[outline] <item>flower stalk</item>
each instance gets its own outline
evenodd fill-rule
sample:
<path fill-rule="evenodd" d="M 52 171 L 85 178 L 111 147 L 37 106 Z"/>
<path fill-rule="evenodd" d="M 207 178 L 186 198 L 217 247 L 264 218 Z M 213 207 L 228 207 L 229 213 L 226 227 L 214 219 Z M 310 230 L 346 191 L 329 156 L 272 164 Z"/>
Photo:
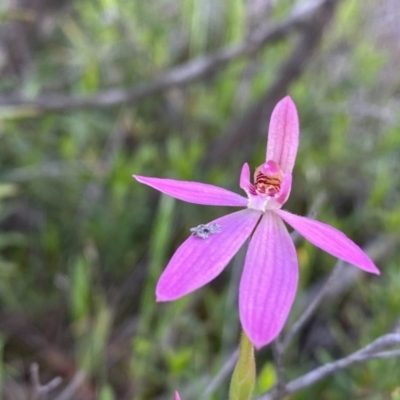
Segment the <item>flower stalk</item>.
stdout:
<path fill-rule="evenodd" d="M 254 354 L 254 349 L 252 344 L 244 332 L 242 332 L 240 342 L 239 358 L 235 367 L 230 384 L 229 395 L 229 400 L 250 400 L 253 392 L 256 376 L 256 370 Z"/>

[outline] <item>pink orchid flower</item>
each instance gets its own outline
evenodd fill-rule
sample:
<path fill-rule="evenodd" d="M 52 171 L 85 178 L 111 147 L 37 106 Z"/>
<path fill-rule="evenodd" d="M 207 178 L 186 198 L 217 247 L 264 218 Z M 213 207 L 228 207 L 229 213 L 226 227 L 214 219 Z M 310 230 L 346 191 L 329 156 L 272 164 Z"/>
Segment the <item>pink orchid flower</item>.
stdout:
<path fill-rule="evenodd" d="M 299 125 L 296 107 L 290 97 L 286 97 L 277 104 L 271 116 L 265 162 L 255 170 L 254 183 L 250 183 L 250 170 L 247 163 L 243 166 L 240 178 L 240 187 L 247 193 L 247 198 L 222 188 L 202 183 L 138 176 L 133 176 L 140 182 L 178 199 L 202 205 L 244 207 L 246 208 L 191 229 L 192 235 L 178 248 L 158 281 L 156 292 L 157 301 L 170 301 L 181 297 L 203 286 L 220 274 L 247 239 L 251 236 L 239 289 L 239 311 L 242 327 L 254 345 L 259 348 L 271 342 L 281 331 L 293 304 L 298 282 L 298 263 L 295 247 L 286 227 L 284 221 L 316 246 L 336 257 L 371 273 L 379 274 L 379 270 L 361 248 L 335 228 L 312 219 L 292 214 L 281 209 L 290 194 L 293 168 L 298 147 Z"/>
<path fill-rule="evenodd" d="M 174 400 L 181 400 L 179 393 L 176 391 L 175 390 L 174 396 Z"/>

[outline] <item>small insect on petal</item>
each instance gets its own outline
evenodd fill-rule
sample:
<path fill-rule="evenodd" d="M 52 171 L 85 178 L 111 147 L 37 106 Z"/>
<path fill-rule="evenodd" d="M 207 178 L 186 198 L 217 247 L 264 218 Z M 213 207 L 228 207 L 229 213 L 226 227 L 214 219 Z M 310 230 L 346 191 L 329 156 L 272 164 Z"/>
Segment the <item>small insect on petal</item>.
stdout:
<path fill-rule="evenodd" d="M 195 236 L 204 239 L 208 238 L 210 235 L 221 232 L 221 227 L 219 224 L 215 223 L 210 223 L 212 224 L 201 224 L 196 227 L 190 229 L 192 236 Z"/>

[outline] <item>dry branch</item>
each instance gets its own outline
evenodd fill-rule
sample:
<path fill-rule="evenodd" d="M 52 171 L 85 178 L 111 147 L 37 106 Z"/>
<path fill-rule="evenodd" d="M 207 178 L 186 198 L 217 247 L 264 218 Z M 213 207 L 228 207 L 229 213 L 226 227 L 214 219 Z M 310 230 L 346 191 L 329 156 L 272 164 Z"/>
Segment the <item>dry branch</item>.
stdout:
<path fill-rule="evenodd" d="M 134 86 L 128 89 L 119 88 L 101 91 L 92 96 L 82 97 L 60 94 L 43 94 L 32 100 L 19 97 L 4 95 L 0 97 L 0 109 L 10 109 L 14 112 L 18 109 L 24 108 L 33 112 L 54 111 L 65 111 L 86 108 L 108 107 L 128 103 L 132 104 L 147 97 L 164 91 L 173 87 L 181 87 L 205 77 L 228 63 L 241 57 L 248 57 L 258 52 L 267 44 L 281 40 L 293 32 L 306 29 L 314 24 L 315 16 L 328 5 L 336 3 L 336 0 L 320 0 L 316 1 L 310 1 L 308 6 L 302 7 L 299 11 L 294 13 L 283 22 L 258 30 L 242 43 L 228 46 L 210 55 L 189 61 L 162 74 L 151 83 Z"/>
<path fill-rule="evenodd" d="M 380 359 L 396 357 L 400 357 L 400 350 L 386 351 L 381 351 L 384 349 L 396 346 L 400 346 L 400 334 L 392 333 L 383 336 L 377 339 L 368 345 L 344 358 L 328 363 L 309 372 L 299 378 L 293 380 L 284 387 L 282 394 L 289 394 L 300 390 L 311 385 L 324 378 L 342 369 L 347 368 L 355 364 L 360 363 L 374 359 Z M 259 397 L 258 400 L 270 400 L 274 399 L 274 389 L 271 392 Z"/>
<path fill-rule="evenodd" d="M 318 7 L 313 9 L 313 13 L 309 16 L 308 23 L 303 25 L 302 35 L 289 56 L 278 69 L 278 74 L 275 81 L 258 102 L 242 117 L 238 120 L 234 121 L 227 131 L 218 138 L 215 141 L 210 147 L 211 150 L 204 161 L 204 164 L 220 165 L 224 164 L 234 157 L 237 163 L 242 163 L 248 159 L 253 151 L 255 143 L 258 137 L 265 134 L 266 130 L 264 126 L 277 102 L 286 95 L 291 84 L 299 78 L 303 72 L 307 63 L 311 58 L 321 39 L 324 31 L 327 25 L 333 16 L 336 8 L 340 0 L 327 0 L 318 2 Z M 234 151 L 234 149 L 241 149 L 241 152 Z"/>
<path fill-rule="evenodd" d="M 47 397 L 48 394 L 60 385 L 62 381 L 61 377 L 56 377 L 46 384 L 41 384 L 39 376 L 39 367 L 37 363 L 32 364 L 30 369 L 31 377 L 31 384 L 32 386 L 31 391 L 30 400 L 40 400 Z"/>
<path fill-rule="evenodd" d="M 16 345 L 24 349 L 34 352 L 36 358 L 40 360 L 42 365 L 61 377 L 65 380 L 73 380 L 78 372 L 73 362 L 65 351 L 54 343 L 48 341 L 34 325 L 30 322 L 28 318 L 23 315 L 11 315 L 0 313 L 0 333 L 9 336 Z M 85 400 L 93 400 L 95 397 L 95 391 L 90 382 L 87 380 L 80 385 L 79 389 L 80 397 Z M 33 384 L 37 383 L 39 379 L 35 375 L 37 371 L 33 370 L 31 373 L 31 379 Z"/>

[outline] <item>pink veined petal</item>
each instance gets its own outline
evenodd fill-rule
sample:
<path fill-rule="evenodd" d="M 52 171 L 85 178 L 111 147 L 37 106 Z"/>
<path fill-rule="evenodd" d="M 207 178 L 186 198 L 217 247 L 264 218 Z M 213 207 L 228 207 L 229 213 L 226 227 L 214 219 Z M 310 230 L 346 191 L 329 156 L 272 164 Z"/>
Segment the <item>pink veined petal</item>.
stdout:
<path fill-rule="evenodd" d="M 265 212 L 261 221 L 252 237 L 247 254 L 240 284 L 239 297 L 239 308 L 242 327 L 254 345 L 259 348 L 271 342 L 279 333 L 282 329 L 293 304 L 298 282 L 298 265 L 296 251 L 291 238 L 281 218 L 272 212 Z"/>
<path fill-rule="evenodd" d="M 147 177 L 137 175 L 133 175 L 136 180 L 142 183 L 152 187 L 168 195 L 181 200 L 192 203 L 204 205 L 227 206 L 246 207 L 248 200 L 240 195 L 225 189 L 213 185 L 195 182 L 159 178 Z"/>
<path fill-rule="evenodd" d="M 250 169 L 248 164 L 246 163 L 245 163 L 242 168 L 240 178 L 240 188 L 241 188 L 247 192 L 249 190 L 250 182 Z"/>
<path fill-rule="evenodd" d="M 157 285 L 156 292 L 157 301 L 170 301 L 181 297 L 197 289 L 206 284 L 219 275 L 250 235 L 262 213 L 256 210 L 245 209 L 225 216 L 211 222 L 220 225 L 220 233 L 215 233 L 204 239 L 195 236 L 191 236 L 178 248 L 160 278 Z"/>
<path fill-rule="evenodd" d="M 336 257 L 352 264 L 368 272 L 376 274 L 381 274 L 373 262 L 359 246 L 352 241 L 343 233 L 329 225 L 323 223 L 312 219 L 296 215 L 283 210 L 274 211 L 286 222 L 309 241 L 316 246 Z"/>
<path fill-rule="evenodd" d="M 178 392 L 179 391 L 175 391 L 174 396 L 174 400 L 181 400 L 180 396 Z"/>
<path fill-rule="evenodd" d="M 272 113 L 269 126 L 267 145 L 267 150 L 266 161 L 271 160 L 275 161 L 280 167 L 284 173 L 291 173 L 293 169 L 297 152 L 299 140 L 299 124 L 297 112 L 295 104 L 288 95 L 277 104 Z"/>

